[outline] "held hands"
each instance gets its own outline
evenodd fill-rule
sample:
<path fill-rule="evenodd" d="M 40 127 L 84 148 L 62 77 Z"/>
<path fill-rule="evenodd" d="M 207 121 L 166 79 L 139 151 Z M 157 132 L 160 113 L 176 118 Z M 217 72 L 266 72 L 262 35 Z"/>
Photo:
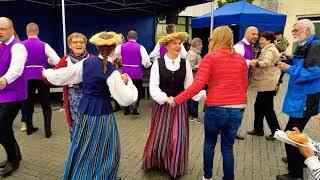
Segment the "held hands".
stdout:
<path fill-rule="evenodd" d="M 277 65 L 278 69 L 279 67 L 282 72 L 287 72 L 287 71 L 290 66 L 290 65 L 287 64 L 282 62 L 278 62 Z"/>
<path fill-rule="evenodd" d="M 308 143 L 303 144 L 305 147 L 298 145 L 297 146 L 298 149 L 301 154 L 302 155 L 306 158 L 311 157 L 315 155 L 314 152 L 310 147 Z M 297 133 L 301 133 L 299 129 L 295 127 L 292 129 Z"/>
<path fill-rule="evenodd" d="M 251 60 L 249 65 L 252 67 L 255 67 L 257 64 L 257 60 L 253 59 L 254 60 Z"/>
<path fill-rule="evenodd" d="M 129 75 L 127 73 L 123 73 L 122 75 L 121 73 L 121 77 L 123 81 L 127 86 L 128 82 L 130 79 Z"/>
<path fill-rule="evenodd" d="M 1 77 L 0 80 L 0 89 L 4 89 L 5 88 L 7 84 L 7 80 L 3 77 Z"/>
<path fill-rule="evenodd" d="M 166 102 L 171 106 L 174 107 L 175 106 L 174 97 L 170 96 L 170 98 L 169 96 Z"/>

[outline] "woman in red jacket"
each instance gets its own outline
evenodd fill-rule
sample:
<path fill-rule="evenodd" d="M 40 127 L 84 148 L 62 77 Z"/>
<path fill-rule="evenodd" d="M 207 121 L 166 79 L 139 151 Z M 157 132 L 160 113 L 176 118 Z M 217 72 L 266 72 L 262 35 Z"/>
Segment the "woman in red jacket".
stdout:
<path fill-rule="evenodd" d="M 204 121 L 205 135 L 203 155 L 204 163 L 204 175 L 203 179 L 212 179 L 212 174 L 214 151 L 217 140 L 217 136 L 221 131 L 221 148 L 223 159 L 224 180 L 230 180 L 234 179 L 234 167 L 233 146 L 236 135 L 241 123 L 243 112 L 247 102 L 246 93 L 248 82 L 248 69 L 245 60 L 239 55 L 234 52 L 233 45 L 233 34 L 231 29 L 226 26 L 222 26 L 215 29 L 212 34 L 209 44 L 209 53 L 205 56 L 200 65 L 194 80 L 193 84 L 169 102 L 170 105 L 180 104 L 189 99 L 200 91 L 206 83 L 208 86 Z"/>
<path fill-rule="evenodd" d="M 74 64 L 87 58 L 90 56 L 87 52 L 86 50 L 87 38 L 81 33 L 76 32 L 71 34 L 70 34 L 67 39 L 68 46 L 70 50 L 68 54 L 61 58 L 59 62 L 55 67 L 55 69 L 58 69 L 62 67 L 65 67 L 74 65 Z M 78 106 L 82 95 L 81 86 L 81 82 L 80 84 L 76 84 L 63 87 L 63 93 L 64 105 L 66 116 L 66 120 L 69 127 L 70 136 L 71 140 L 73 135 L 75 124 L 78 114 Z"/>

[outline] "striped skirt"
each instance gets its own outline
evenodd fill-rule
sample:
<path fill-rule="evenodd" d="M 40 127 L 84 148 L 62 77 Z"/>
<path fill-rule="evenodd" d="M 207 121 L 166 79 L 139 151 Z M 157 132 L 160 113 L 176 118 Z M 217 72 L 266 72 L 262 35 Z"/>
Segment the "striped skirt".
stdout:
<path fill-rule="evenodd" d="M 144 150 L 143 161 L 143 168 L 146 170 L 151 169 L 155 169 L 164 170 L 168 172 L 171 177 L 175 177 L 183 175 L 187 169 L 188 161 L 189 135 L 189 124 L 187 116 L 187 103 L 182 104 L 171 108 L 168 104 L 161 105 L 153 101 L 151 120 L 151 127 L 148 139 Z"/>
<path fill-rule="evenodd" d="M 76 125 L 74 135 L 72 140 L 66 165 L 63 180 L 71 179 L 77 180 L 80 179 L 88 179 L 115 180 L 117 175 L 119 165 L 120 157 L 120 144 L 118 130 L 113 113 L 109 115 L 96 116 L 86 115 L 80 115 L 80 116 Z"/>

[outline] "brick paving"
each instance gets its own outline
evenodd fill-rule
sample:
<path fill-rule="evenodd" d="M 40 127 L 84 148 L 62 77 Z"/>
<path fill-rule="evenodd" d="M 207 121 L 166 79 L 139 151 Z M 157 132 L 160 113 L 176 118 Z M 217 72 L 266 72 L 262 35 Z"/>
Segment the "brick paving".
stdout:
<path fill-rule="evenodd" d="M 46 180 L 57 179 L 61 179 L 64 170 L 64 166 L 67 156 L 70 141 L 63 111 L 59 111 L 58 107 L 54 108 L 52 127 L 53 129 L 53 136 L 49 139 L 44 138 L 44 132 L 41 109 L 37 108 L 34 116 L 35 124 L 41 129 L 30 137 L 20 131 L 20 114 L 16 119 L 14 125 L 15 135 L 20 146 L 23 160 L 21 161 L 19 169 L 9 177 L 3 179 L 25 180 L 42 179 Z M 264 137 L 254 137 L 246 134 L 246 130 L 251 130 L 253 126 L 253 107 L 255 96 L 253 92 L 249 91 L 248 96 L 248 106 L 245 112 L 240 133 L 246 137 L 244 141 L 236 140 L 234 147 L 235 163 L 235 171 L 236 179 L 241 180 L 274 180 L 276 175 L 286 173 L 286 164 L 281 162 L 281 157 L 285 155 L 284 145 L 278 141 L 271 142 L 266 141 Z M 140 109 L 140 116 L 124 116 L 121 111 L 116 113 L 116 117 L 120 133 L 121 143 L 121 161 L 119 173 L 123 180 L 144 179 L 165 180 L 170 178 L 164 173 L 156 171 L 144 172 L 141 168 L 141 161 L 143 150 L 149 130 L 150 122 L 150 110 L 151 104 L 150 100 L 143 100 Z M 186 180 L 200 180 L 202 177 L 202 156 L 203 134 L 203 123 L 190 122 L 190 135 L 189 164 L 187 173 L 179 179 Z M 285 127 L 288 117 L 281 113 L 281 108 L 286 85 L 284 84 L 276 98 L 275 103 L 275 107 L 281 128 Z M 222 179 L 223 174 L 222 165 L 222 157 L 220 151 L 220 140 L 218 140 L 215 153 L 214 166 L 214 179 Z M 314 139 L 319 139 L 319 132 L 320 126 L 314 117 L 308 124 L 305 131 Z M 0 145 L 0 161 L 5 159 L 4 149 Z M 265 127 L 265 133 L 270 134 L 269 129 Z M 203 119 L 203 114 L 200 110 L 200 119 Z M 305 170 L 306 177 L 309 170 Z"/>

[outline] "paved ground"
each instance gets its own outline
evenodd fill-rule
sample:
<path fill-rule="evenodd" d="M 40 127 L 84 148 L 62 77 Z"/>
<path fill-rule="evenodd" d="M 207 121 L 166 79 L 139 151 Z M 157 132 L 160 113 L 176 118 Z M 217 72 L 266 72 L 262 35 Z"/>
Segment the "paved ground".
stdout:
<path fill-rule="evenodd" d="M 28 180 L 39 179 L 49 180 L 52 179 L 61 179 L 64 169 L 64 164 L 67 156 L 69 143 L 69 136 L 63 112 L 56 106 L 53 115 L 53 136 L 49 139 L 44 138 L 44 133 L 41 110 L 38 107 L 34 116 L 35 124 L 41 129 L 36 133 L 30 136 L 19 131 L 20 127 L 20 114 L 16 120 L 14 126 L 16 137 L 22 152 L 22 159 L 20 168 L 9 177 L 4 179 Z M 236 141 L 234 146 L 236 179 L 243 180 L 274 180 L 276 175 L 286 173 L 286 164 L 281 162 L 281 158 L 285 153 L 283 144 L 277 141 L 272 142 L 266 141 L 264 137 L 253 137 L 246 134 L 246 130 L 251 130 L 253 125 L 253 105 L 255 97 L 253 92 L 249 92 L 248 106 L 240 131 L 245 137 L 245 141 Z M 116 113 L 116 116 L 121 139 L 121 163 L 119 173 L 123 180 L 142 179 L 153 179 L 157 180 L 168 179 L 168 175 L 154 171 L 145 173 L 141 168 L 141 159 L 150 124 L 150 100 L 143 100 L 140 110 L 141 115 L 136 117 L 130 116 L 123 116 L 122 112 Z M 184 180 L 200 180 L 202 176 L 202 155 L 203 133 L 203 124 L 190 122 L 190 139 L 189 166 L 187 174 L 180 179 Z M 275 101 L 275 107 L 278 118 L 282 128 L 284 128 L 288 118 L 280 112 L 285 88 L 282 88 Z M 214 168 L 214 179 L 222 179 L 223 174 L 222 169 L 222 159 L 218 142 L 215 153 Z M 306 131 L 309 135 L 315 139 L 319 138 L 319 123 L 313 119 L 307 126 Z M 2 147 L 0 149 L 0 160 L 4 160 L 6 156 Z M 265 128 L 266 135 L 270 133 L 269 129 Z M 200 117 L 203 118 L 202 112 Z"/>

